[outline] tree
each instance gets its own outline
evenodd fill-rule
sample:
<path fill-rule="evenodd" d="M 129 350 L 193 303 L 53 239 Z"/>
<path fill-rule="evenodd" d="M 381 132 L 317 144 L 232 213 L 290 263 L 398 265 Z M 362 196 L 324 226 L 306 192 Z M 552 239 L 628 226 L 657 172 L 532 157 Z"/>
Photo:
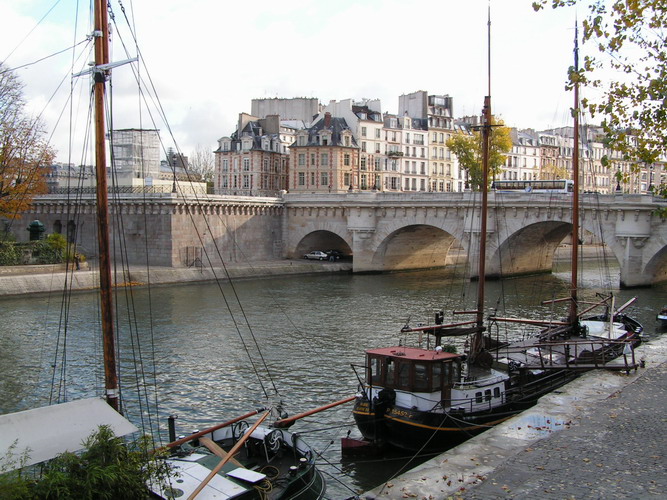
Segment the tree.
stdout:
<path fill-rule="evenodd" d="M 482 147 L 481 134 L 478 130 L 470 134 L 464 133 L 458 133 L 454 135 L 447 141 L 446 145 L 457 157 L 460 167 L 466 171 L 472 190 L 480 190 L 483 178 L 482 165 Z M 512 142 L 509 129 L 502 121 L 498 121 L 497 126 L 491 128 L 491 133 L 489 159 L 489 181 L 499 175 L 506 160 L 506 153 L 512 149 Z M 494 119 L 492 124 L 496 124 Z"/>
<path fill-rule="evenodd" d="M 214 156 L 210 149 L 198 144 L 195 150 L 192 154 L 189 161 L 189 167 L 188 172 L 192 175 L 204 181 L 209 182 L 213 181 L 215 167 Z"/>
<path fill-rule="evenodd" d="M 602 89 L 604 93 L 598 102 L 582 101 L 582 106 L 590 111 L 592 116 L 601 115 L 607 144 L 614 149 L 623 153 L 626 160 L 635 162 L 636 170 L 640 165 L 653 163 L 667 153 L 667 61 L 665 42 L 667 23 L 666 0 L 588 0 L 588 14 L 583 24 L 583 41 L 595 42 L 600 57 L 587 56 L 579 73 L 570 70 L 570 85 L 576 80 L 583 84 Z M 537 12 L 549 4 L 553 9 L 584 3 L 584 0 L 540 0 L 533 2 L 533 7 Z M 594 78 L 595 73 L 605 69 L 614 71 L 618 76 L 612 82 Z"/>
<path fill-rule="evenodd" d="M 27 115 L 25 111 L 25 101 L 23 95 L 23 84 L 13 72 L 0 63 L 0 217 L 15 218 L 30 207 L 34 195 L 46 192 L 46 175 L 55 155 L 45 138 L 45 134 L 40 120 Z"/>

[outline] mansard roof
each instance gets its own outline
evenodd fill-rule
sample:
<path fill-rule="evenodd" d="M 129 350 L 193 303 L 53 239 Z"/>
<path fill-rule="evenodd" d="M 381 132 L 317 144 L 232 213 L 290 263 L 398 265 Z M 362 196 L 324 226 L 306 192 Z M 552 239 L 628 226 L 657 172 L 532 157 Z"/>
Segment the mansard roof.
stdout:
<path fill-rule="evenodd" d="M 331 135 L 331 141 L 329 146 L 345 146 L 344 142 L 342 138 L 345 132 L 349 132 L 350 140 L 350 145 L 346 147 L 359 147 L 349 126 L 344 118 L 336 117 L 325 118 L 320 120 L 307 130 L 308 134 L 308 138 L 306 146 L 321 146 L 319 139 L 322 131 L 328 131 Z"/>

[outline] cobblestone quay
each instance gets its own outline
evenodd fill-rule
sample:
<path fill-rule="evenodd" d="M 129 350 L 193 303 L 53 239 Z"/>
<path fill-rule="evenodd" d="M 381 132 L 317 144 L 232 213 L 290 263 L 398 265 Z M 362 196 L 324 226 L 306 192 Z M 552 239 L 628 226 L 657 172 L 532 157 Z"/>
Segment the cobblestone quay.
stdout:
<path fill-rule="evenodd" d="M 485 480 L 460 494 L 465 499 L 619 499 L 667 498 L 667 362 L 646 371 L 631 384 L 585 411 L 577 424 L 538 442 L 509 459 Z"/>

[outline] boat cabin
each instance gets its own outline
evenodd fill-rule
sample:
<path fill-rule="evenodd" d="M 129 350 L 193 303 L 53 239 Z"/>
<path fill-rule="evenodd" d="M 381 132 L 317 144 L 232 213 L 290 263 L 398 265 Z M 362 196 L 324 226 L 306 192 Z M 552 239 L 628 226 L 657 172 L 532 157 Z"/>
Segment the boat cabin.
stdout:
<path fill-rule="evenodd" d="M 448 353 L 439 349 L 431 350 L 399 346 L 375 349 L 366 351 L 366 381 L 369 386 L 376 388 L 385 388 L 414 393 L 442 393 L 437 397 L 444 400 L 449 399 L 452 385 L 460 380 L 462 356 L 458 354 Z"/>

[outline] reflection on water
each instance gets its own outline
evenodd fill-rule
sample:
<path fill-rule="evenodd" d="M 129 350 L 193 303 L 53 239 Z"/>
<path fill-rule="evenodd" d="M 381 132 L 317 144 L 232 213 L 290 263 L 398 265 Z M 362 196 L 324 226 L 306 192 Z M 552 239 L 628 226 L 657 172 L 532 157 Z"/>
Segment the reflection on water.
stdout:
<path fill-rule="evenodd" d="M 324 275 L 242 281 L 222 287 L 233 315 L 229 312 L 216 284 L 187 285 L 134 290 L 131 300 L 121 295 L 117 296 L 121 369 L 126 412 L 134 422 L 143 423 L 158 403 L 162 433 L 166 416 L 177 414 L 180 434 L 280 400 L 291 415 L 355 394 L 358 383 L 350 364 L 363 364 L 363 349 L 398 343 L 400 327 L 407 322 L 432 321 L 434 312 L 475 308 L 474 284 L 463 284 L 438 271 L 378 275 Z M 0 300 L 0 413 L 6 413 L 48 404 L 52 387 L 62 381 L 61 400 L 102 394 L 101 348 L 98 330 L 97 296 L 90 293 L 73 294 L 68 312 L 61 308 L 59 297 L 14 298 Z M 325 470 L 350 487 L 363 490 L 375 486 L 406 466 L 408 459 L 398 454 L 385 459 L 380 468 L 375 458 L 341 462 L 339 440 L 349 432 L 357 437 L 348 404 L 302 420 L 293 427 L 322 454 Z M 541 305 L 540 300 L 568 295 L 567 278 L 559 268 L 551 275 L 490 282 L 486 296 L 488 307 L 509 316 L 561 318 L 565 313 L 564 306 Z M 634 311 L 650 333 L 655 325 L 655 311 L 664 304 L 665 286 L 652 289 L 618 292 L 619 304 L 636 294 L 641 299 Z M 593 288 L 618 282 L 618 271 L 610 279 L 587 269 L 582 281 Z M 329 489 L 331 498 L 344 498 L 350 491 L 331 480 Z M 580 295 L 594 298 L 595 289 Z M 138 385 L 135 372 L 143 373 Z M 137 397 L 137 386 L 145 396 Z"/>

